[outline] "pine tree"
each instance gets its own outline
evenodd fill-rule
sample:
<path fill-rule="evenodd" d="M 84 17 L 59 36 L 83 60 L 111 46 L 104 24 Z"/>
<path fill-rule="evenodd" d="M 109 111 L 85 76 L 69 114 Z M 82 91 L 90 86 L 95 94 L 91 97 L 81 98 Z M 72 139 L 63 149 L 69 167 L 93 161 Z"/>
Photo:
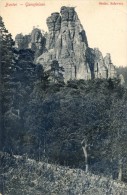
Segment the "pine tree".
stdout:
<path fill-rule="evenodd" d="M 11 35 L 7 30 L 5 27 L 4 23 L 1 16 L 0 17 L 0 92 L 0 121 L 1 126 L 0 133 L 1 140 L 0 141 L 0 149 L 2 148 L 4 137 L 4 127 L 4 113 L 7 111 L 10 104 L 11 97 L 10 99 L 9 95 L 9 83 L 10 75 L 12 74 L 13 68 L 14 58 L 13 51 L 13 47 L 14 43 Z"/>
<path fill-rule="evenodd" d="M 63 82 L 64 80 L 63 74 L 64 70 L 64 68 L 60 66 L 57 60 L 53 60 L 50 65 L 51 69 L 50 67 L 50 70 L 47 71 L 50 76 L 51 81 L 55 83 Z"/>
<path fill-rule="evenodd" d="M 13 53 L 13 47 L 14 43 L 11 35 L 6 29 L 4 24 L 2 20 L 2 17 L 0 17 L 0 34 L 1 50 L 1 70 L 2 78 L 6 79 L 5 78 L 10 74 L 10 70 L 12 69 L 11 65 L 12 67 Z"/>

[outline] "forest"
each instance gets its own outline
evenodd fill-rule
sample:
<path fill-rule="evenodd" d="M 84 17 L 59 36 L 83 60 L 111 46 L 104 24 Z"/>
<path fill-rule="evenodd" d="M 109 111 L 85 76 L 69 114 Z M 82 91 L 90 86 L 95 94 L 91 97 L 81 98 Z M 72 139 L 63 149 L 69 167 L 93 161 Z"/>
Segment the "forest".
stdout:
<path fill-rule="evenodd" d="M 0 103 L 0 122 L 1 126 L 0 131 L 0 151 L 8 153 L 10 155 L 16 155 L 25 156 L 36 160 L 70 167 L 71 168 L 79 168 L 87 172 L 91 172 L 95 174 L 102 174 L 121 181 L 127 181 L 127 95 L 126 81 L 127 77 L 127 71 L 123 71 L 123 69 L 127 70 L 127 68 L 118 68 L 119 74 L 124 73 L 125 84 L 121 85 L 119 78 L 110 79 L 74 80 L 70 80 L 66 83 L 64 83 L 63 76 L 64 68 L 59 66 L 58 61 L 54 60 L 49 71 L 45 71 L 42 65 L 34 63 L 34 52 L 29 49 L 24 49 L 17 51 L 14 46 L 14 42 L 11 35 L 7 30 L 1 16 L 0 18 Z"/>

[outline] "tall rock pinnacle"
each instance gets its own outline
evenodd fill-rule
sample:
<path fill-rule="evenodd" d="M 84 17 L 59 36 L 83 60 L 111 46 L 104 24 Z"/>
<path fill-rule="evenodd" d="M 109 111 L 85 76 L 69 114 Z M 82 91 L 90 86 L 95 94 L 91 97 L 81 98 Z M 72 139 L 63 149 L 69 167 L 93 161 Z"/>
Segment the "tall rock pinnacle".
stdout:
<path fill-rule="evenodd" d="M 47 52 L 42 54 L 37 60 L 37 64 L 38 63 L 42 64 L 47 70 L 49 67 L 49 65 L 52 60 L 58 60 L 60 66 L 63 66 L 65 72 L 64 73 L 64 77 L 65 81 L 66 81 L 70 79 L 84 79 L 103 78 L 107 78 L 111 77 L 112 78 L 116 76 L 116 72 L 114 67 L 112 63 L 110 63 L 110 61 L 108 57 L 104 58 L 98 48 L 93 49 L 89 48 L 87 39 L 85 31 L 82 26 L 79 19 L 74 7 L 68 7 L 62 6 L 64 7 L 61 7 L 60 13 L 56 12 L 51 14 L 51 16 L 47 18 L 47 24 L 49 32 L 47 37 L 46 44 Z M 111 72 L 112 69 L 112 74 Z"/>
<path fill-rule="evenodd" d="M 91 77 L 90 74 L 90 70 L 85 58 L 85 52 L 88 45 L 86 34 L 75 11 L 74 7 L 61 7 L 60 13 L 55 12 L 51 14 L 51 16 L 47 18 L 47 24 L 49 32 L 48 35 L 46 43 L 46 47 L 48 51 L 48 52 L 39 57 L 38 62 L 42 64 L 46 63 L 47 65 L 49 61 L 56 59 L 57 61 L 58 59 L 59 64 L 64 67 L 65 72 L 64 75 L 65 80 L 74 79 L 87 79 Z"/>

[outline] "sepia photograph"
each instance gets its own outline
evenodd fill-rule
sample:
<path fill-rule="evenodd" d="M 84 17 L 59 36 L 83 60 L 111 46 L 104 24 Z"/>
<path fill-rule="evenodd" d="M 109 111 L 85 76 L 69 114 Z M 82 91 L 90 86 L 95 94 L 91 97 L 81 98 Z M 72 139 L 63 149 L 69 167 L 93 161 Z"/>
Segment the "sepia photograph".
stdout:
<path fill-rule="evenodd" d="M 0 195 L 127 195 L 127 0 L 58 0 L 0 0 Z"/>

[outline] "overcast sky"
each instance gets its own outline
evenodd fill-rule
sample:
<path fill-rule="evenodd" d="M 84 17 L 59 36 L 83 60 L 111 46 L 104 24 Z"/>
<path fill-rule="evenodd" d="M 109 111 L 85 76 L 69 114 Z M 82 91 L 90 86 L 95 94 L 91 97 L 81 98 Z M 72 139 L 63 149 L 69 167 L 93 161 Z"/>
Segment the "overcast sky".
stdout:
<path fill-rule="evenodd" d="M 13 36 L 14 39 L 15 35 L 22 32 L 24 35 L 30 33 L 33 27 L 39 25 L 40 28 L 47 31 L 46 18 L 53 12 L 59 12 L 61 6 L 65 5 L 66 6 L 74 6 L 77 13 L 87 35 L 89 46 L 93 48 L 98 47 L 102 52 L 104 57 L 106 53 L 111 53 L 113 63 L 118 66 L 127 66 L 127 0 L 118 0 L 114 1 L 108 0 L 103 1 L 99 0 L 39 0 L 0 0 L 0 14 L 3 18 L 6 27 Z M 27 3 L 31 3 L 46 4 L 43 6 L 25 6 L 29 4 Z M 17 6 L 7 6 L 6 8 L 6 3 L 17 3 Z M 111 2 L 119 3 L 124 5 L 111 5 L 110 1 Z M 100 5 L 99 2 L 105 2 L 109 5 Z"/>

